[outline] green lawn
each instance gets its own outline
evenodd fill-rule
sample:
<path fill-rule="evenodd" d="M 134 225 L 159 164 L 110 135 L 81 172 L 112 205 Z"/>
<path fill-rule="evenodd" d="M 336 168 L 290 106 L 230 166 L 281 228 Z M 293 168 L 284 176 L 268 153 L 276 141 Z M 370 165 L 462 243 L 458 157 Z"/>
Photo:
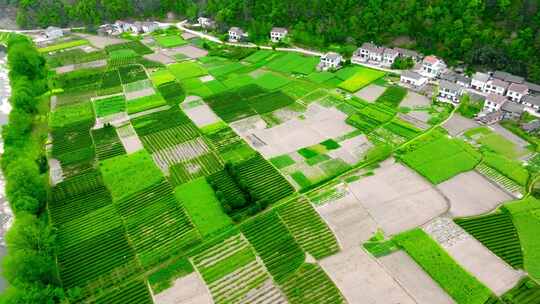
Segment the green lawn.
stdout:
<path fill-rule="evenodd" d="M 167 103 L 162 97 L 162 96 L 158 94 L 147 96 L 140 98 L 128 101 L 127 104 L 127 110 L 128 114 L 132 114 L 148 110 L 154 108 L 166 105 Z"/>
<path fill-rule="evenodd" d="M 103 178 L 104 183 L 111 193 L 113 199 L 117 200 L 128 196 L 158 183 L 163 180 L 162 172 L 158 169 L 149 153 L 143 150 L 130 154 L 117 156 L 100 162 L 99 165 Z"/>
<path fill-rule="evenodd" d="M 511 159 L 515 159 L 525 155 L 529 152 L 525 150 L 518 146 L 513 142 L 501 135 L 492 131 L 486 127 L 479 127 L 477 128 L 471 129 L 465 132 L 464 135 L 480 144 L 484 147 L 494 152 L 502 155 L 506 157 Z"/>
<path fill-rule="evenodd" d="M 211 235 L 233 224 L 232 220 L 224 212 L 212 188 L 207 182 L 205 178 L 199 178 L 176 187 L 175 192 L 177 200 L 181 202 L 195 225 L 203 237 Z"/>
<path fill-rule="evenodd" d="M 60 50 L 75 47 L 84 45 L 89 44 L 89 41 L 82 39 L 79 40 L 76 40 L 55 44 L 45 47 L 44 47 L 37 50 L 41 53 L 46 53 Z"/>
<path fill-rule="evenodd" d="M 206 75 L 207 73 L 205 69 L 199 64 L 195 62 L 189 61 L 185 61 L 187 62 L 182 62 L 169 65 L 168 68 L 175 77 L 180 80 Z"/>
<path fill-rule="evenodd" d="M 360 67 L 353 76 L 342 82 L 339 86 L 339 88 L 343 89 L 350 92 L 355 92 L 371 83 L 379 78 L 384 77 L 385 73 L 377 70 L 366 68 Z"/>
<path fill-rule="evenodd" d="M 160 47 L 169 48 L 180 46 L 187 44 L 187 43 L 181 36 L 177 35 L 164 35 L 160 36 L 154 36 L 154 38 Z"/>
<path fill-rule="evenodd" d="M 175 80 L 176 78 L 175 77 L 169 70 L 165 69 L 161 69 L 156 71 L 150 75 L 151 80 L 154 84 L 157 87 L 162 84 L 170 82 Z"/>

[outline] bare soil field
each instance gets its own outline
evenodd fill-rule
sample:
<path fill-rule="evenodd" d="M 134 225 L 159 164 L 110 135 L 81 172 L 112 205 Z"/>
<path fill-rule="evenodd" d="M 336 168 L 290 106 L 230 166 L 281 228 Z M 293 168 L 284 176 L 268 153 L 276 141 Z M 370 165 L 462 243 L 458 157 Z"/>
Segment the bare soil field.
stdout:
<path fill-rule="evenodd" d="M 473 237 L 464 231 L 450 219 L 442 219 L 429 224 L 424 229 L 437 240 L 454 259 L 465 269 L 475 276 L 496 294 L 501 295 L 505 292 L 513 287 L 519 281 L 523 274 L 519 271 L 515 270 L 485 247 Z M 446 240 L 441 242 L 441 237 Z"/>
<path fill-rule="evenodd" d="M 125 42 L 125 40 L 118 38 L 102 36 L 93 35 L 87 34 L 82 34 L 77 34 L 77 36 L 79 36 L 83 38 L 89 40 L 90 44 L 98 48 L 102 49 L 109 45 L 117 44 Z"/>
<path fill-rule="evenodd" d="M 204 104 L 193 107 L 187 108 L 183 107 L 183 110 L 190 119 L 194 122 L 197 127 L 203 127 L 220 121 L 220 119 L 212 110 L 208 105 Z"/>
<path fill-rule="evenodd" d="M 413 108 L 420 107 L 427 107 L 431 105 L 431 101 L 425 96 L 411 91 L 410 90 L 404 99 L 400 104 L 400 106 L 405 107 Z"/>
<path fill-rule="evenodd" d="M 325 271 L 340 290 L 349 303 L 376 304 L 385 304 L 392 303 L 407 304 L 415 302 L 405 291 L 374 258 L 370 256 L 359 246 L 355 248 L 351 248 L 324 259 L 319 263 Z"/>
<path fill-rule="evenodd" d="M 469 171 L 458 175 L 436 186 L 449 200 L 451 206 L 449 212 L 452 216 L 457 217 L 469 216 L 481 214 L 492 210 L 502 203 L 511 200 L 511 196 L 490 182 L 480 174 L 475 171 Z"/>
<path fill-rule="evenodd" d="M 130 154 L 138 151 L 144 149 L 143 145 L 135 131 L 131 123 L 128 124 L 117 129 L 117 132 L 122 143 L 127 153 Z"/>
<path fill-rule="evenodd" d="M 175 281 L 173 286 L 154 296 L 154 302 L 157 304 L 212 304 L 213 302 L 208 290 L 206 286 L 196 271 Z"/>
<path fill-rule="evenodd" d="M 373 102 L 387 89 L 384 87 L 373 84 L 371 84 L 357 92 L 354 95 L 366 101 L 371 102 Z"/>
<path fill-rule="evenodd" d="M 350 188 L 353 193 L 373 217 L 386 234 L 392 235 L 424 224 L 447 211 L 448 205 L 444 197 L 429 183 L 410 169 L 400 164 L 387 161 L 381 164 L 381 168 L 375 170 L 375 174 L 361 179 L 350 184 Z"/>
<path fill-rule="evenodd" d="M 183 46 L 169 49 L 163 50 L 164 53 L 169 56 L 173 56 L 177 54 L 182 54 L 194 59 L 206 56 L 208 53 L 208 51 L 189 45 L 185 45 L 187 46 Z"/>
<path fill-rule="evenodd" d="M 175 62 L 177 61 L 175 59 L 162 52 L 157 52 L 155 53 L 149 54 L 142 56 L 145 58 L 154 61 L 164 64 L 176 63 Z"/>
<path fill-rule="evenodd" d="M 406 290 L 417 303 L 424 304 L 452 304 L 456 302 L 404 251 L 398 251 L 389 255 L 379 258 L 379 260 L 394 279 L 398 281 L 401 286 Z"/>
<path fill-rule="evenodd" d="M 449 133 L 450 135 L 455 136 L 456 136 L 464 132 L 469 129 L 476 127 L 480 126 L 479 125 L 478 123 L 471 119 L 466 118 L 462 116 L 455 112 L 451 119 L 446 122 L 443 126 Z"/>

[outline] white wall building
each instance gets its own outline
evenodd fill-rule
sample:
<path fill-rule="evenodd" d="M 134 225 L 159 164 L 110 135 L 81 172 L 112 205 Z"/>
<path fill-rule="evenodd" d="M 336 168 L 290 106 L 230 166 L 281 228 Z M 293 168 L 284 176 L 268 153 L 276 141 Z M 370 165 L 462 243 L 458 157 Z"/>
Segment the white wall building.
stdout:
<path fill-rule="evenodd" d="M 342 56 L 339 54 L 334 52 L 330 52 L 321 56 L 320 62 L 318 66 L 317 65 L 317 69 L 321 71 L 325 71 L 331 69 L 337 69 L 341 67 L 341 63 L 343 60 Z"/>
<path fill-rule="evenodd" d="M 503 96 L 497 94 L 491 93 L 486 97 L 484 104 L 483 112 L 490 112 L 488 113 L 499 111 L 503 105 L 507 102 L 507 99 Z"/>
<path fill-rule="evenodd" d="M 443 60 L 435 56 L 428 56 L 423 59 L 421 68 L 420 73 L 421 74 L 426 77 L 431 79 L 432 78 L 438 77 L 442 72 L 446 70 L 446 65 Z"/>
<path fill-rule="evenodd" d="M 400 80 L 403 84 L 410 85 L 416 87 L 420 87 L 427 83 L 427 78 L 423 76 L 416 72 L 406 70 L 408 71 L 404 71 L 401 75 Z"/>
<path fill-rule="evenodd" d="M 441 80 L 439 84 L 439 91 L 438 95 L 440 101 L 445 101 L 443 102 L 449 101 L 456 104 L 459 103 L 459 99 L 463 91 L 463 88 L 455 83 L 445 80 Z"/>
<path fill-rule="evenodd" d="M 244 39 L 247 35 L 243 30 L 237 27 L 231 27 L 228 32 L 229 42 L 238 42 Z"/>
<path fill-rule="evenodd" d="M 399 55 L 399 53 L 398 52 L 394 50 L 389 48 L 385 48 L 383 54 L 383 60 L 382 64 L 389 67 L 393 64 L 395 60 Z"/>
<path fill-rule="evenodd" d="M 509 85 L 510 84 L 506 82 L 498 79 L 490 79 L 486 84 L 484 92 L 489 93 L 487 94 L 492 93 L 504 96 L 507 89 Z"/>
<path fill-rule="evenodd" d="M 276 43 L 280 41 L 284 38 L 285 38 L 288 33 L 288 30 L 285 28 L 277 27 L 273 27 L 270 33 L 270 38 L 272 42 Z"/>
<path fill-rule="evenodd" d="M 540 110 L 540 96 L 527 95 L 523 97 L 521 103 L 528 109 L 532 111 L 536 111 Z"/>
<path fill-rule="evenodd" d="M 59 38 L 63 36 L 63 31 L 61 28 L 53 26 L 48 26 L 50 27 L 47 27 L 44 34 L 49 39 L 55 39 Z"/>
<path fill-rule="evenodd" d="M 484 92 L 488 81 L 489 81 L 490 77 L 489 75 L 484 73 L 476 72 L 473 77 L 471 81 L 471 87 L 476 90 L 482 92 Z"/>
<path fill-rule="evenodd" d="M 520 102 L 522 98 L 526 95 L 528 95 L 529 91 L 528 86 L 524 84 L 511 83 L 509 87 L 508 88 L 506 95 L 510 99 L 515 102 Z"/>

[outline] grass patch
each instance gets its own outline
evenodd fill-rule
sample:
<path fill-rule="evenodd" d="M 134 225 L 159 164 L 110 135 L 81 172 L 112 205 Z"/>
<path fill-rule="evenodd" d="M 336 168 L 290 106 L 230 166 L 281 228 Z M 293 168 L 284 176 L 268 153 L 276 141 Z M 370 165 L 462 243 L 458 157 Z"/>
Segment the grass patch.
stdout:
<path fill-rule="evenodd" d="M 163 84 L 174 81 L 177 79 L 175 77 L 169 70 L 165 69 L 161 69 L 154 72 L 150 75 L 150 78 L 154 85 L 157 87 Z"/>
<path fill-rule="evenodd" d="M 283 155 L 272 158 L 269 160 L 276 168 L 281 169 L 289 166 L 295 164 L 295 162 L 288 154 L 284 154 L 286 155 Z"/>
<path fill-rule="evenodd" d="M 256 78 L 258 79 L 255 79 L 254 83 L 265 89 L 270 90 L 274 90 L 284 86 L 290 82 L 291 80 L 283 76 L 277 74 L 271 73 L 266 73 Z"/>
<path fill-rule="evenodd" d="M 147 96 L 132 100 L 127 102 L 127 110 L 128 114 L 132 114 L 148 110 L 154 108 L 166 105 L 167 103 L 160 94 L 155 94 L 153 95 Z"/>
<path fill-rule="evenodd" d="M 177 35 L 165 35 L 161 36 L 154 36 L 154 40 L 158 43 L 158 45 L 164 48 L 170 48 L 180 46 L 187 44 L 187 43 L 181 36 Z"/>
<path fill-rule="evenodd" d="M 43 48 L 39 48 L 38 51 L 41 53 L 47 53 L 75 47 L 89 44 L 88 40 L 81 39 L 79 40 L 75 40 L 51 45 Z"/>
<path fill-rule="evenodd" d="M 185 79 L 207 75 L 207 71 L 199 64 L 195 62 L 190 61 L 183 62 L 172 64 L 167 67 L 175 77 L 179 80 L 183 80 Z"/>
<path fill-rule="evenodd" d="M 385 105 L 393 108 L 397 108 L 403 99 L 404 99 L 408 92 L 405 88 L 396 85 L 394 86 L 389 87 L 377 98 L 376 102 L 381 103 Z"/>
<path fill-rule="evenodd" d="M 220 203 L 216 197 L 212 188 L 207 182 L 205 178 L 199 178 L 176 187 L 175 192 L 177 200 L 181 202 L 195 225 L 203 237 L 211 235 L 219 231 L 232 225 L 232 221 L 223 211 Z"/>
<path fill-rule="evenodd" d="M 126 111 L 126 103 L 124 95 L 119 95 L 115 96 L 97 100 L 94 101 L 94 105 L 97 117 L 104 117 L 113 114 Z"/>
<path fill-rule="evenodd" d="M 94 121 L 94 114 L 91 102 L 85 102 L 83 103 L 60 107 L 51 113 L 49 120 L 49 126 L 54 129 L 60 128 L 81 122 Z"/>
<path fill-rule="evenodd" d="M 353 76 L 342 82 L 339 86 L 339 88 L 343 89 L 350 92 L 355 92 L 362 88 L 366 86 L 377 79 L 382 77 L 386 74 L 380 71 L 367 68 L 359 67 L 359 69 Z"/>
<path fill-rule="evenodd" d="M 139 191 L 159 183 L 163 178 L 161 171 L 157 168 L 148 152 L 142 150 L 132 154 L 116 156 L 100 162 L 99 164 L 103 177 L 103 181 L 111 193 L 112 197 L 116 200 L 126 197 Z"/>

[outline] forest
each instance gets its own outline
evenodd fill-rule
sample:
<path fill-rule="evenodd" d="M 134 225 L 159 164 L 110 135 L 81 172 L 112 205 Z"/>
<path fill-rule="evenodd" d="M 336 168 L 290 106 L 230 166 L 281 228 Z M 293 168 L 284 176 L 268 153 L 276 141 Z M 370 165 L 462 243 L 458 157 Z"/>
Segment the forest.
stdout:
<path fill-rule="evenodd" d="M 64 26 L 71 24 L 98 25 L 104 22 L 134 16 L 142 18 L 163 17 L 169 12 L 175 12 L 177 16 L 192 19 L 202 15 L 215 18 L 223 32 L 230 25 L 242 26 L 249 31 L 251 39 L 265 38 L 271 26 L 283 26 L 291 29 L 293 42 L 302 45 L 324 49 L 337 45 L 349 52 L 363 42 L 372 41 L 377 43 L 410 47 L 426 53 L 433 53 L 443 57 L 452 64 L 464 63 L 477 68 L 501 69 L 527 77 L 531 81 L 540 82 L 540 0 L 461 0 L 453 1 L 431 0 L 406 0 L 402 1 L 380 0 L 351 1 L 347 0 L 326 1 L 318 0 L 285 0 L 263 1 L 239 0 L 163 0 L 159 1 L 127 0 L 79 0 L 66 2 L 61 0 L 25 0 L 9 2 L 19 7 L 17 22 L 23 27 L 47 26 L 52 24 Z"/>

